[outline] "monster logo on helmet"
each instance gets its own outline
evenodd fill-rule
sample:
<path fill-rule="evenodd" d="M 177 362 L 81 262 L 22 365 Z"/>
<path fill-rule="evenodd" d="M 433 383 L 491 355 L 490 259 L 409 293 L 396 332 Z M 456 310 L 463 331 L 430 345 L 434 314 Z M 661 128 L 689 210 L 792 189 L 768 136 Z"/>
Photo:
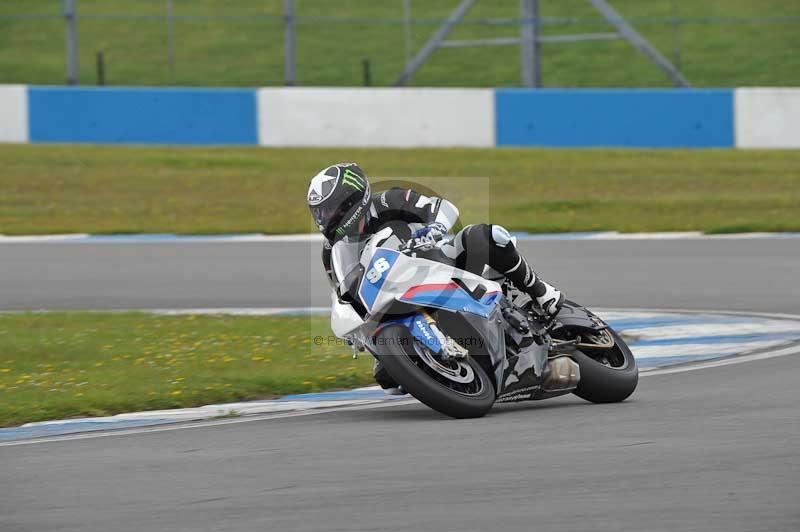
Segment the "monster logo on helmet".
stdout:
<path fill-rule="evenodd" d="M 364 181 L 361 176 L 352 171 L 348 168 L 346 168 L 342 176 L 342 183 L 350 186 L 358 190 L 363 192 L 365 189 L 365 185 Z"/>

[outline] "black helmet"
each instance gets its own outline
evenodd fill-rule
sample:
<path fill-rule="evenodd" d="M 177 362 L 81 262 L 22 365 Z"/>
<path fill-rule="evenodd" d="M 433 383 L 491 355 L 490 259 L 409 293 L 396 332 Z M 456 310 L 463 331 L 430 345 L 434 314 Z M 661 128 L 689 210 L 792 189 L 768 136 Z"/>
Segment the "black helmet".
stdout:
<path fill-rule="evenodd" d="M 366 217 L 371 194 L 369 181 L 362 170 L 354 163 L 339 163 L 323 170 L 312 179 L 308 191 L 307 201 L 314 221 L 319 229 L 328 240 L 335 240 L 345 236 L 357 234 L 360 220 Z"/>

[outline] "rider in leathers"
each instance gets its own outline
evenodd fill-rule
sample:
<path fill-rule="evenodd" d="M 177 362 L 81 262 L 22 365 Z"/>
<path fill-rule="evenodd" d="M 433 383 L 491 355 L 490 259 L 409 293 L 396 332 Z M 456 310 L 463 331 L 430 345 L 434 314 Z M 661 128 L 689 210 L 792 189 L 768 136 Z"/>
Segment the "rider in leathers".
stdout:
<path fill-rule="evenodd" d="M 307 200 L 314 222 L 325 237 L 322 253 L 324 269 L 331 280 L 331 248 L 336 241 L 343 238 L 355 239 L 374 234 L 384 227 L 391 226 L 394 233 L 411 248 L 429 250 L 452 230 L 458 218 L 458 209 L 446 199 L 423 195 L 411 189 L 393 188 L 373 195 L 366 174 L 354 163 L 339 163 L 326 168 L 313 177 L 308 190 Z M 551 315 L 557 313 L 564 301 L 563 294 L 536 274 L 516 248 L 508 231 L 500 225 L 488 224 L 475 224 L 466 227 L 457 233 L 451 241 L 439 248 L 457 267 L 480 275 L 486 265 L 503 274 L 514 286 L 530 295 L 543 310 Z M 374 376 L 383 389 L 392 390 L 397 386 L 377 363 Z M 408 224 L 419 228 L 412 231 Z"/>

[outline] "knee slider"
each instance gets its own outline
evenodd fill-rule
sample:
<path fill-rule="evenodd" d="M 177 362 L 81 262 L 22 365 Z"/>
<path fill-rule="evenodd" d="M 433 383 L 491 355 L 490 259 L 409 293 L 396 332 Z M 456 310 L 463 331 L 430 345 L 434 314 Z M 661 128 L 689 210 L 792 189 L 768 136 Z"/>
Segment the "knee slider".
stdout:
<path fill-rule="evenodd" d="M 491 225 L 491 236 L 493 241 L 497 246 L 502 247 L 506 247 L 512 242 L 512 238 L 510 234 L 507 229 L 502 226 L 498 225 Z"/>

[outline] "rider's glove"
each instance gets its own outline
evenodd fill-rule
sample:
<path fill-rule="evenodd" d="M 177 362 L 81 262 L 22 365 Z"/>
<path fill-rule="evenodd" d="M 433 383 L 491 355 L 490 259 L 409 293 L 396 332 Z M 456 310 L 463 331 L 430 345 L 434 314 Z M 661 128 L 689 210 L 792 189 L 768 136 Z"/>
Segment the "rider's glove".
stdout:
<path fill-rule="evenodd" d="M 441 222 L 434 222 L 426 226 L 417 230 L 412 233 L 412 237 L 406 244 L 406 249 L 418 249 L 423 251 L 432 249 L 435 245 L 447 232 L 447 228 Z"/>

